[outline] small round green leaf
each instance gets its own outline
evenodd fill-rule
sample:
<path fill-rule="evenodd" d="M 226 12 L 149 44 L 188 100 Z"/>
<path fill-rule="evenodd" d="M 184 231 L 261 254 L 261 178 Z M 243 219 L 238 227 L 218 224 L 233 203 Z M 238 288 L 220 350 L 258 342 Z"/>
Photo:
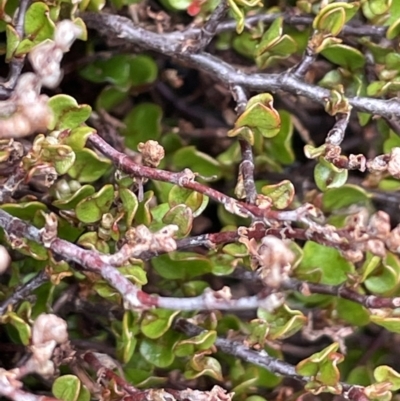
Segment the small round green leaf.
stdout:
<path fill-rule="evenodd" d="M 208 204 L 208 197 L 196 191 L 180 187 L 178 185 L 174 185 L 170 190 L 168 194 L 168 202 L 171 207 L 176 206 L 180 204 L 184 204 L 191 209 L 193 213 L 193 217 L 196 217 L 200 215 Z"/>
<path fill-rule="evenodd" d="M 88 119 L 91 113 L 91 107 L 88 105 L 78 105 L 76 101 L 73 97 L 67 95 L 62 94 L 56 95 L 49 99 L 48 104 L 51 109 L 53 113 L 53 118 L 48 128 L 51 130 L 57 129 L 59 130 L 68 129 L 72 129 L 77 127 Z M 38 2 L 33 4 L 39 4 Z"/>
<path fill-rule="evenodd" d="M 363 68 L 365 64 L 365 58 L 363 54 L 358 50 L 350 46 L 342 44 L 334 44 L 321 51 L 321 54 L 326 58 L 333 63 L 338 65 L 350 71 L 355 71 L 355 70 Z"/>
<path fill-rule="evenodd" d="M 161 127 L 162 109 L 158 105 L 151 103 L 140 103 L 124 118 L 124 123 L 127 127 L 121 131 L 125 137 L 125 144 L 131 149 L 137 152 L 137 145 L 141 142 L 145 142 L 148 140 L 157 140 L 161 134 Z"/>
<path fill-rule="evenodd" d="M 175 356 L 173 350 L 176 343 L 180 340 L 179 335 L 172 331 L 168 331 L 161 337 L 156 340 L 152 340 L 148 338 L 142 339 L 139 349 L 141 354 L 145 360 L 159 368 L 163 368 L 167 367 L 173 363 Z"/>
<path fill-rule="evenodd" d="M 136 196 L 133 192 L 126 188 L 120 188 L 119 191 L 119 195 L 121 199 L 123 205 L 123 209 L 125 213 L 125 220 L 127 227 L 131 226 L 137 210 L 139 205 L 139 204 L 138 200 Z"/>
<path fill-rule="evenodd" d="M 400 389 L 400 374 L 392 368 L 388 366 L 384 365 L 380 366 L 378 366 L 374 371 L 374 377 L 377 382 L 389 382 L 392 384 L 391 391 L 396 391 Z"/>
<path fill-rule="evenodd" d="M 302 260 L 300 264 L 294 271 L 295 276 L 302 280 L 305 280 L 315 282 L 320 282 L 324 284 L 337 285 L 343 283 L 348 279 L 348 275 L 355 271 L 354 265 L 349 262 L 344 258 L 340 254 L 336 249 L 326 246 L 318 244 L 312 241 L 307 241 L 303 249 L 304 252 Z"/>
<path fill-rule="evenodd" d="M 314 172 L 314 179 L 317 186 L 321 191 L 325 191 L 331 188 L 338 188 L 342 186 L 346 183 L 348 175 L 348 170 L 344 169 L 340 169 L 336 167 L 332 164 L 326 161 L 321 157 L 320 160 L 315 167 Z"/>
<path fill-rule="evenodd" d="M 173 224 L 178 226 L 178 230 L 177 235 L 179 237 L 183 237 L 187 236 L 190 232 L 192 228 L 193 222 L 193 214 L 191 209 L 188 206 L 180 204 L 182 205 L 177 205 L 173 207 L 166 213 L 162 219 L 163 223 L 168 224 Z"/>
<path fill-rule="evenodd" d="M 85 223 L 92 223 L 96 222 L 100 220 L 103 214 L 108 212 L 114 200 L 114 189 L 112 185 L 108 184 L 103 187 L 102 189 L 92 196 L 86 198 L 79 202 L 75 209 L 76 214 L 79 220 Z"/>
<path fill-rule="evenodd" d="M 188 146 L 182 148 L 176 152 L 173 157 L 173 161 L 174 165 L 177 169 L 182 170 L 185 168 L 188 168 L 194 172 L 198 173 L 209 180 L 219 178 L 221 175 L 221 168 L 219 162 L 207 154 L 199 151 L 193 146 Z"/>
<path fill-rule="evenodd" d="M 87 182 L 93 182 L 97 180 L 107 172 L 111 165 L 111 161 L 108 159 L 99 155 L 90 149 L 85 148 L 81 150 L 75 151 L 76 160 L 72 166 L 68 171 L 68 175 L 72 178 L 77 180 L 82 183 Z"/>
<path fill-rule="evenodd" d="M 55 397 L 61 400 L 66 401 L 78 401 L 79 396 L 81 389 L 81 383 L 77 376 L 71 375 L 65 375 L 57 378 L 54 382 L 52 386 L 52 392 Z"/>
<path fill-rule="evenodd" d="M 171 311 L 163 309 L 154 309 L 145 313 L 142 319 L 140 326 L 141 332 L 147 337 L 151 339 L 155 339 L 159 338 L 165 334 L 168 330 L 170 328 L 175 317 L 180 311 Z"/>
<path fill-rule="evenodd" d="M 279 209 L 284 209 L 288 207 L 292 202 L 295 194 L 295 190 L 293 185 L 289 180 L 285 180 L 276 184 L 263 186 L 261 192 L 272 200 L 273 206 Z"/>
<path fill-rule="evenodd" d="M 244 113 L 240 115 L 235 124 L 235 127 L 241 127 L 246 126 L 259 131 L 265 138 L 271 138 L 279 133 L 281 124 L 279 113 L 273 108 L 273 99 L 271 95 L 267 93 L 264 94 L 256 95 L 249 100 Z"/>

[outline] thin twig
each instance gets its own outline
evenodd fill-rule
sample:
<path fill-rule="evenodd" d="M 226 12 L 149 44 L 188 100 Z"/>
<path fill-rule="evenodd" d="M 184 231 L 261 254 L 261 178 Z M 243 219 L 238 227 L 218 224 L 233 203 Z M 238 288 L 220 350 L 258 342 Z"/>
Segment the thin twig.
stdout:
<path fill-rule="evenodd" d="M 15 289 L 10 297 L 3 301 L 0 305 L 0 316 L 4 315 L 9 307 L 14 307 L 21 301 L 25 299 L 36 289 L 49 280 L 49 278 L 44 269 L 34 277 L 26 283 L 22 285 Z"/>
<path fill-rule="evenodd" d="M 268 228 L 261 224 L 259 224 L 254 227 L 248 229 L 246 236 L 250 239 L 260 240 L 266 236 L 274 236 L 281 239 L 287 239 L 304 241 L 311 240 L 320 244 L 344 251 L 350 250 L 358 245 L 365 243 L 370 239 L 362 238 L 358 241 L 350 241 L 350 237 L 347 228 L 337 230 L 337 234 L 341 237 L 349 241 L 337 242 L 330 241 L 323 233 L 314 232 L 308 234 L 307 229 L 299 228 Z M 196 236 L 180 239 L 176 241 L 176 250 L 182 250 L 200 247 L 214 249 L 219 246 L 239 241 L 240 236 L 237 230 L 235 231 L 225 231 L 214 233 L 203 234 Z M 158 251 L 158 253 L 146 251 L 140 254 L 139 259 L 144 260 L 148 260 L 163 253 Z"/>
<path fill-rule="evenodd" d="M 345 299 L 359 304 L 367 308 L 378 309 L 384 308 L 395 309 L 400 307 L 400 297 L 389 298 L 370 295 L 361 294 L 343 285 L 330 285 L 300 281 L 295 279 L 291 279 L 283 282 L 282 288 L 298 291 L 303 294 L 319 294 L 330 295 Z"/>
<path fill-rule="evenodd" d="M 205 49 L 217 32 L 218 27 L 222 20 L 226 16 L 228 9 L 228 5 L 226 0 L 221 0 L 204 25 L 201 29 L 196 43 L 191 44 L 188 50 L 191 52 L 198 52 Z"/>
<path fill-rule="evenodd" d="M 117 151 L 113 148 L 99 136 L 96 134 L 91 134 L 88 139 L 89 143 L 91 144 L 102 153 L 113 161 L 117 168 L 136 177 L 146 178 L 160 181 L 169 182 L 204 194 L 225 206 L 226 209 L 232 213 L 237 214 L 243 217 L 262 217 L 263 213 L 260 209 L 251 205 L 247 205 L 216 190 L 194 181 L 195 175 L 190 170 L 176 173 L 144 166 L 136 163 L 124 154 Z"/>
<path fill-rule="evenodd" d="M 219 350 L 225 353 L 239 358 L 245 361 L 262 367 L 274 373 L 288 377 L 288 376 L 296 379 L 302 382 L 306 382 L 308 379 L 297 374 L 294 367 L 286 362 L 270 356 L 266 351 L 258 351 L 250 349 L 249 347 L 240 342 L 226 339 L 218 337 L 214 344 Z M 180 318 L 175 321 L 174 326 L 175 329 L 184 333 L 188 336 L 196 336 L 205 331 L 204 329 L 191 323 L 185 319 Z"/>
<path fill-rule="evenodd" d="M 338 113 L 336 116 L 336 121 L 333 127 L 328 133 L 326 139 L 326 143 L 336 146 L 340 146 L 343 140 L 344 140 L 345 132 L 349 123 L 350 117 L 350 111 L 346 113 Z"/>
<path fill-rule="evenodd" d="M 254 180 L 254 160 L 252 148 L 250 144 L 247 140 L 243 139 L 239 139 L 242 157 L 242 161 L 239 167 L 239 171 L 242 175 L 244 188 L 247 202 L 253 204 L 256 202 L 257 192 Z M 244 112 L 246 107 L 247 101 L 247 96 L 244 89 L 238 85 L 234 85 L 231 90 L 234 98 L 237 104 L 236 111 L 239 116 Z"/>
<path fill-rule="evenodd" d="M 203 194 L 223 205 L 228 212 L 243 217 L 248 217 L 261 220 L 268 225 L 270 221 L 291 222 L 299 222 L 306 223 L 310 228 L 309 236 L 316 232 L 321 234 L 324 230 L 323 225 L 316 224 L 314 216 L 317 211 L 314 205 L 309 204 L 305 204 L 293 210 L 275 210 L 268 208 L 264 209 L 252 204 L 241 202 L 214 189 L 194 181 L 196 175 L 188 169 L 177 173 L 145 166 L 136 163 L 126 155 L 117 151 L 112 147 L 97 134 L 91 134 L 88 138 L 88 142 L 103 154 L 112 160 L 115 166 L 122 171 L 133 176 L 172 183 L 180 186 Z M 343 244 L 342 239 L 338 243 Z M 332 244 L 336 242 L 331 240 Z"/>
<path fill-rule="evenodd" d="M 296 66 L 292 68 L 292 73 L 295 77 L 299 79 L 303 79 L 310 68 L 315 61 L 317 57 L 317 55 L 314 50 L 310 44 L 308 44 L 301 60 Z"/>

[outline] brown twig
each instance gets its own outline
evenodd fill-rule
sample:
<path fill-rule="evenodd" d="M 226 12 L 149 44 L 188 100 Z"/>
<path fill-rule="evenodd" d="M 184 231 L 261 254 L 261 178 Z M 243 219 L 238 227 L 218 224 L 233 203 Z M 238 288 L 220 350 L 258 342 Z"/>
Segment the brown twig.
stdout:
<path fill-rule="evenodd" d="M 126 155 L 117 151 L 105 142 L 101 137 L 96 134 L 91 134 L 88 139 L 89 143 L 93 145 L 98 150 L 113 161 L 117 168 L 136 177 L 151 179 L 159 181 L 169 182 L 204 194 L 222 204 L 226 209 L 232 213 L 237 214 L 243 217 L 262 217 L 264 213 L 258 208 L 238 201 L 214 189 L 194 181 L 195 175 L 189 170 L 185 170 L 177 173 L 144 166 L 134 162 Z"/>
<path fill-rule="evenodd" d="M 112 147 L 97 134 L 91 134 L 88 138 L 88 142 L 92 145 L 104 155 L 111 159 L 115 166 L 126 173 L 137 177 L 173 183 L 180 186 L 203 194 L 223 205 L 228 212 L 243 217 L 248 217 L 261 220 L 268 225 L 270 221 L 289 222 L 301 222 L 307 224 L 310 228 L 308 235 L 313 235 L 314 232 L 321 234 L 324 230 L 324 226 L 316 223 L 314 219 L 316 213 L 322 214 L 312 204 L 305 204 L 294 210 L 273 210 L 270 208 L 263 208 L 247 203 L 241 202 L 214 189 L 194 181 L 196 175 L 188 169 L 177 173 L 145 166 L 134 162 L 126 155 L 117 151 Z M 332 243 L 334 243 L 327 235 L 326 239 Z M 343 243 L 342 239 L 339 243 Z"/>

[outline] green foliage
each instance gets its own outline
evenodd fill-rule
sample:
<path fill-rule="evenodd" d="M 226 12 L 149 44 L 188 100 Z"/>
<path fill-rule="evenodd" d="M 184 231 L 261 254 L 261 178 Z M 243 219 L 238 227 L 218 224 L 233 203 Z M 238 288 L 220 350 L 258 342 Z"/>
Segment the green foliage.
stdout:
<path fill-rule="evenodd" d="M 136 107 L 125 117 L 124 122 L 126 127 L 122 132 L 125 137 L 126 146 L 133 150 L 137 151 L 137 145 L 141 142 L 145 142 L 150 139 L 155 140 L 159 139 L 161 132 L 161 128 L 160 124 L 162 116 L 162 111 L 160 107 L 152 103 L 142 103 Z"/>
<path fill-rule="evenodd" d="M 52 391 L 54 396 L 61 400 L 66 401 L 90 401 L 90 393 L 87 388 L 83 385 L 77 376 L 71 375 L 65 375 L 57 378 L 54 382 L 52 386 Z"/>
<path fill-rule="evenodd" d="M 329 392 L 335 394 L 341 392 L 341 384 L 339 383 L 340 375 L 337 365 L 343 361 L 344 357 L 340 353 L 336 352 L 338 348 L 338 343 L 333 343 L 322 351 L 317 353 L 302 361 L 296 366 L 296 372 L 307 377 L 311 377 L 311 381 L 306 384 L 306 389 L 314 394 L 318 394 L 321 392 Z"/>

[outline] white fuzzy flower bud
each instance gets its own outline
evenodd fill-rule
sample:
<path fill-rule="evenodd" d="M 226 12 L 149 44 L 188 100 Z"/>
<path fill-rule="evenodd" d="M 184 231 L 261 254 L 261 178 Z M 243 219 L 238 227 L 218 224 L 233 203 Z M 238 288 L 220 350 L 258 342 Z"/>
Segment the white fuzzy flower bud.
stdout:
<path fill-rule="evenodd" d="M 265 236 L 262 240 L 258 250 L 257 258 L 260 264 L 259 274 L 263 282 L 269 287 L 276 288 L 280 286 L 282 282 L 288 278 L 291 268 L 291 264 L 294 260 L 294 254 L 287 246 L 284 241 L 273 236 Z"/>
<path fill-rule="evenodd" d="M 41 80 L 41 84 L 49 88 L 55 88 L 59 83 L 62 77 L 62 73 L 60 68 L 60 64 L 63 56 L 63 51 L 57 47 L 55 42 L 48 40 L 32 49 L 28 56 L 34 70 Z"/>
<path fill-rule="evenodd" d="M 67 323 L 62 319 L 53 314 L 41 314 L 35 321 L 32 330 L 32 343 L 37 346 L 45 343 L 50 341 L 54 341 L 59 344 L 65 343 L 68 339 L 67 327 Z"/>
<path fill-rule="evenodd" d="M 82 33 L 82 29 L 70 20 L 63 20 L 57 24 L 54 37 L 54 40 L 56 44 L 64 53 L 68 51 L 73 43 Z"/>

